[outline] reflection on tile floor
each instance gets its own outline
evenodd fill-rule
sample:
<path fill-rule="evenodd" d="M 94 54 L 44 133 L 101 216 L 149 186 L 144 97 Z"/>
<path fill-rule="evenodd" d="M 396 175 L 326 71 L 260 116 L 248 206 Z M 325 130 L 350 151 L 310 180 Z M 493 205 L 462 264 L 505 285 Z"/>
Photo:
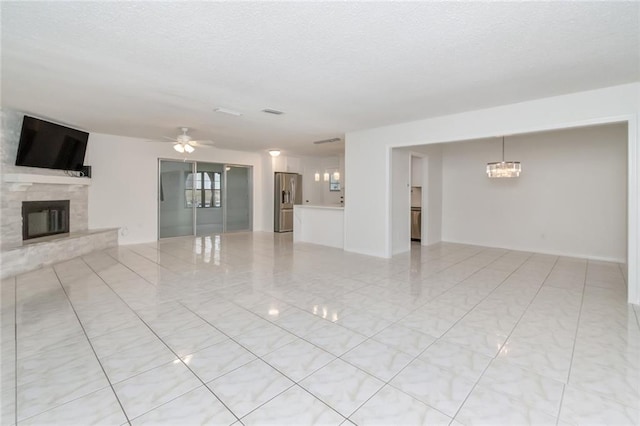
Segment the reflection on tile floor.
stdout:
<path fill-rule="evenodd" d="M 297 424 L 456 424 L 640 424 L 640 331 L 637 307 L 627 305 L 624 277 L 619 264 L 446 243 L 425 247 L 413 244 L 411 253 L 384 260 L 306 244 L 293 245 L 290 234 L 242 233 L 219 236 L 173 239 L 151 244 L 117 247 L 2 281 L 1 424 L 17 424 Z"/>

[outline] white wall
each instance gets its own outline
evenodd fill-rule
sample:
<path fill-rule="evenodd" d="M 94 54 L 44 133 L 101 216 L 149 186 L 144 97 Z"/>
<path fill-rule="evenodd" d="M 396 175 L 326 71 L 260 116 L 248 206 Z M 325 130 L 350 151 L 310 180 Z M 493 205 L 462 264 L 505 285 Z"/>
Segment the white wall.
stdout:
<path fill-rule="evenodd" d="M 410 206 L 411 202 L 411 170 L 412 160 L 410 152 L 400 149 L 394 149 L 392 152 L 392 183 L 391 207 L 392 219 L 391 223 L 392 229 L 392 253 L 396 254 L 408 251 L 410 248 L 410 240 L 411 236 L 410 232 L 411 220 Z"/>
<path fill-rule="evenodd" d="M 336 206 L 341 204 L 341 198 L 344 193 L 344 163 L 342 157 L 336 156 L 330 157 L 306 157 L 302 159 L 304 191 L 303 195 L 305 204 L 316 205 L 331 205 Z M 325 172 L 331 173 L 337 171 L 340 173 L 341 191 L 329 191 L 329 182 L 323 180 Z M 319 173 L 320 181 L 315 181 L 315 174 Z"/>
<path fill-rule="evenodd" d="M 385 139 L 369 147 L 369 138 L 366 134 L 350 133 L 346 135 L 345 156 L 345 174 L 349 185 L 345 205 L 345 250 L 374 256 L 391 257 L 390 234 L 390 201 L 391 197 L 390 176 L 390 158 L 391 152 L 388 146 L 392 141 Z"/>
<path fill-rule="evenodd" d="M 345 151 L 346 173 L 349 184 L 348 199 L 345 205 L 345 250 L 377 256 L 390 257 L 392 250 L 390 239 L 391 222 L 390 202 L 390 186 L 391 148 L 465 140 L 508 134 L 515 134 L 621 121 L 629 121 L 628 141 L 629 151 L 628 195 L 629 205 L 628 249 L 629 269 L 629 301 L 640 303 L 640 283 L 637 266 L 640 262 L 638 254 L 640 211 L 638 207 L 638 165 L 640 161 L 637 145 L 639 129 L 637 124 L 640 111 L 640 83 L 629 84 L 486 109 L 439 117 L 390 126 L 347 133 Z M 371 188 L 381 188 L 373 192 Z"/>
<path fill-rule="evenodd" d="M 260 154 L 211 148 L 202 148 L 187 156 L 178 154 L 172 147 L 171 143 L 147 142 L 134 138 L 92 133 L 89 139 L 85 164 L 92 165 L 92 183 L 89 190 L 89 229 L 115 227 L 121 228 L 120 244 L 128 244 L 155 241 L 157 237 L 158 158 L 181 160 L 185 158 L 192 160 L 220 163 L 251 165 L 254 169 L 254 191 L 253 195 L 254 217 L 253 230 L 265 230 L 263 220 L 264 200 L 261 181 L 256 178 L 262 176 L 262 163 Z"/>
<path fill-rule="evenodd" d="M 303 161 L 303 168 L 302 172 L 303 178 L 303 204 L 316 205 L 320 205 L 324 204 L 324 193 L 325 187 L 322 180 L 322 158 L 305 158 Z M 320 173 L 320 182 L 315 182 L 315 172 Z"/>
<path fill-rule="evenodd" d="M 411 191 L 411 207 L 422 208 L 422 187 L 420 186 L 412 186 Z"/>
<path fill-rule="evenodd" d="M 522 177 L 515 179 L 490 179 L 486 177 L 485 168 L 487 162 L 499 161 L 501 156 L 501 141 L 497 138 L 447 144 L 443 145 L 443 212 L 442 237 L 444 241 L 465 243 L 537 252 L 624 262 L 626 258 L 627 138 L 627 124 L 614 124 L 506 137 L 505 159 L 521 161 L 523 169 Z"/>
<path fill-rule="evenodd" d="M 423 177 L 422 156 L 412 156 L 411 161 L 411 186 L 415 186 L 420 187 L 423 185 Z"/>

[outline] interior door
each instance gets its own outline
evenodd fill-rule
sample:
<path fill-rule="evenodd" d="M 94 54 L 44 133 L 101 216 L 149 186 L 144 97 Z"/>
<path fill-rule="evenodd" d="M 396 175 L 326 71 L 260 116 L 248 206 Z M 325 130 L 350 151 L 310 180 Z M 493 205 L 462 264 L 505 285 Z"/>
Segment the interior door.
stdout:
<path fill-rule="evenodd" d="M 195 212 L 194 189 L 195 163 L 191 162 L 159 160 L 159 185 L 158 208 L 159 216 L 158 225 L 160 238 L 194 235 Z"/>

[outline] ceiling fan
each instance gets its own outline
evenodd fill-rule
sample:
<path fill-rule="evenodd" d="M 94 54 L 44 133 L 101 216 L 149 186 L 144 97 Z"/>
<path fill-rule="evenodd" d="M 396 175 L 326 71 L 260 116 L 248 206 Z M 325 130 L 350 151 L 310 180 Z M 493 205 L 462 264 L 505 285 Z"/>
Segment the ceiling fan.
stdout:
<path fill-rule="evenodd" d="M 208 140 L 199 140 L 201 141 L 193 140 L 187 133 L 190 128 L 184 127 L 181 128 L 182 133 L 175 138 L 167 137 L 163 137 L 173 142 L 174 142 L 173 148 L 180 153 L 192 153 L 195 149 L 195 147 L 208 147 L 212 145 L 214 141 Z"/>

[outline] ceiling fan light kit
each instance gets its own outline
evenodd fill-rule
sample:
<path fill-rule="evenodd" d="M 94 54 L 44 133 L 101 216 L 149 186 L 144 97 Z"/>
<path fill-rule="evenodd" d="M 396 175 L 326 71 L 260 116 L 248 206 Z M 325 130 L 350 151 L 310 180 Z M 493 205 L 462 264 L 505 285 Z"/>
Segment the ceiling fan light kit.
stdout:
<path fill-rule="evenodd" d="M 189 154 L 194 152 L 196 147 L 206 147 L 213 143 L 213 141 L 197 141 L 192 139 L 187 133 L 190 129 L 186 127 L 181 127 L 182 134 L 181 134 L 176 137 L 172 138 L 168 137 L 163 137 L 173 142 L 173 146 L 174 150 L 180 153 L 185 153 L 185 152 Z"/>

